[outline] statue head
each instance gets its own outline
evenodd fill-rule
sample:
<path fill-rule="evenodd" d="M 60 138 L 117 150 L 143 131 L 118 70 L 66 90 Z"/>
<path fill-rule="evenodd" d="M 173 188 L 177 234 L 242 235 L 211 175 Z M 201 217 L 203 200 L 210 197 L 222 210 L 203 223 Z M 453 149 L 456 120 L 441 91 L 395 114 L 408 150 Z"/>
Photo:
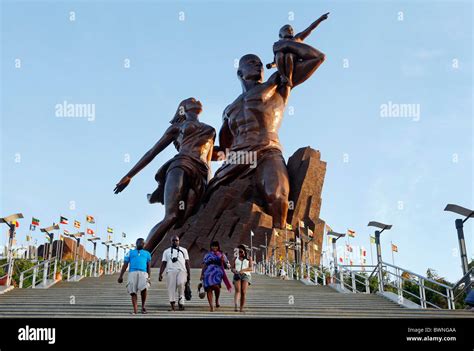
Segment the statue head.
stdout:
<path fill-rule="evenodd" d="M 186 118 L 186 113 L 190 112 L 195 114 L 198 115 L 202 112 L 202 103 L 198 100 L 193 97 L 191 97 L 181 101 L 173 118 L 170 122 L 171 124 L 183 122 Z"/>
<path fill-rule="evenodd" d="M 242 81 L 254 81 L 259 83 L 263 82 L 263 65 L 260 59 L 257 55 L 252 54 L 248 54 L 241 57 L 239 61 L 239 66 L 237 72 L 238 77 Z"/>
<path fill-rule="evenodd" d="M 282 26 L 279 31 L 279 37 L 282 39 L 289 39 L 293 38 L 294 34 L 294 31 L 292 26 L 288 24 L 287 24 L 283 26 Z"/>

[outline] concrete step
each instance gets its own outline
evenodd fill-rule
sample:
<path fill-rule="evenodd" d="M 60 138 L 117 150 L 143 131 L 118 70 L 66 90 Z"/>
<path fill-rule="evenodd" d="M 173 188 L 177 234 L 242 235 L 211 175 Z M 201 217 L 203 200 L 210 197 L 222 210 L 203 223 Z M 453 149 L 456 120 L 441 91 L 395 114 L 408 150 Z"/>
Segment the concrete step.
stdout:
<path fill-rule="evenodd" d="M 372 294 L 341 294 L 326 286 L 308 286 L 296 281 L 285 281 L 270 277 L 253 274 L 247 302 L 247 311 L 243 313 L 233 311 L 233 293 L 229 293 L 225 288 L 221 290 L 220 308 L 214 312 L 210 313 L 206 299 L 199 299 L 197 292 L 200 270 L 192 270 L 191 284 L 193 291 L 193 299 L 187 303 L 185 311 L 169 312 L 166 286 L 164 282 L 158 282 L 158 269 L 152 269 L 152 284 L 148 294 L 147 304 L 149 315 L 130 316 L 131 306 L 130 298 L 126 291 L 125 283 L 120 286 L 117 282 L 118 274 L 103 276 L 99 278 L 89 277 L 77 282 L 59 282 L 48 289 L 15 289 L 0 296 L 0 318 L 142 318 L 233 318 L 237 317 L 304 318 L 474 318 L 474 313 L 465 311 L 414 310 L 406 309 L 382 297 Z M 74 297 L 74 304 L 69 303 Z"/>

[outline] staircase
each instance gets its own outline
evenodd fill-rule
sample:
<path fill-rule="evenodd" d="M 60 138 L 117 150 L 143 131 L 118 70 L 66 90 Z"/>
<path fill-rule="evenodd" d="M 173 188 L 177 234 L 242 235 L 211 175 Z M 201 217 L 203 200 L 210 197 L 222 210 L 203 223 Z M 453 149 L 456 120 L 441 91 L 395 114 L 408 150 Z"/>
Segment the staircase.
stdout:
<path fill-rule="evenodd" d="M 265 318 L 427 318 L 474 318 L 474 313 L 460 310 L 438 310 L 430 309 L 422 310 L 406 309 L 380 296 L 372 294 L 345 294 L 339 293 L 327 286 L 307 286 L 296 280 L 285 281 L 263 275 L 253 274 L 253 284 L 249 287 L 247 306 L 247 311 L 243 313 L 233 312 L 233 293 L 226 292 L 225 288 L 221 291 L 220 308 L 214 312 L 210 313 L 206 299 L 199 299 L 196 288 L 201 270 L 193 269 L 191 283 L 194 297 L 187 303 L 185 311 L 169 312 L 166 286 L 164 282 L 158 282 L 158 269 L 152 269 L 152 285 L 148 292 L 147 307 L 149 314 L 130 316 L 132 308 L 130 298 L 126 291 L 125 282 L 119 286 L 117 282 L 118 274 L 103 276 L 99 278 L 87 277 L 78 282 L 60 282 L 48 289 L 15 289 L 0 296 L 0 318 L 79 318 L 83 317 L 94 318 L 208 318 L 212 317 L 219 318 L 254 317 Z M 228 273 L 230 279 L 232 274 Z"/>

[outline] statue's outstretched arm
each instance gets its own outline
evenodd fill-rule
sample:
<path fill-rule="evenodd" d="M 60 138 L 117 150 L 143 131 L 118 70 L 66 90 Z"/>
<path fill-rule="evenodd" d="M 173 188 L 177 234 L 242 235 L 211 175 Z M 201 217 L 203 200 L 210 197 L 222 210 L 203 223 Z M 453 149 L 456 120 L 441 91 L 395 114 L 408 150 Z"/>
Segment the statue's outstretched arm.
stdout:
<path fill-rule="evenodd" d="M 168 128 L 164 134 L 156 144 L 148 151 L 145 154 L 135 165 L 116 185 L 114 190 L 115 194 L 117 194 L 124 190 L 128 185 L 133 177 L 149 164 L 151 161 L 175 139 L 179 131 L 179 127 L 177 125 L 173 125 Z"/>
<path fill-rule="evenodd" d="M 179 129 L 176 125 L 172 125 L 166 130 L 164 134 L 152 148 L 144 154 L 144 155 L 137 163 L 126 175 L 131 178 L 141 171 L 144 168 L 162 151 L 176 138 Z"/>
<path fill-rule="evenodd" d="M 329 12 L 323 15 L 315 21 L 303 31 L 295 35 L 295 39 L 300 39 L 298 40 L 304 41 L 319 24 L 328 18 Z"/>

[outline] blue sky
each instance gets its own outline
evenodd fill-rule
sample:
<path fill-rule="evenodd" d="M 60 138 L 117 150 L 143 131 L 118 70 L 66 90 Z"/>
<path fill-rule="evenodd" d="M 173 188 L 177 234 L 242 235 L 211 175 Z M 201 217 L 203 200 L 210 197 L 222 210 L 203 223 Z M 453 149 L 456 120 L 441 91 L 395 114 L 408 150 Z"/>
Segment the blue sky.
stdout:
<path fill-rule="evenodd" d="M 295 114 L 286 114 L 280 134 L 286 158 L 300 147 L 310 146 L 321 151 L 323 159 L 328 162 L 321 216 L 335 231 L 356 230 L 357 236 L 351 243 L 369 248 L 369 220 L 376 220 L 393 224 L 393 230 L 382 234 L 383 258 L 391 262 L 390 240 L 399 246 L 394 263 L 423 274 L 428 266 L 454 281 L 461 276 L 454 222 L 456 215 L 442 212 L 448 202 L 473 208 L 472 43 L 472 5 L 468 2 L 293 1 L 289 2 L 207 1 L 180 2 L 160 1 L 39 1 L 31 2 L 2 0 L 1 19 L 1 214 L 23 212 L 25 217 L 18 231 L 18 242 L 23 242 L 32 216 L 39 218 L 42 225 L 49 225 L 61 215 L 84 222 L 87 214 L 95 216 L 97 223 L 93 228 L 104 238 L 106 226 L 113 226 L 118 240 L 122 231 L 127 233 L 130 243 L 140 236 L 145 237 L 152 226 L 163 217 L 162 205 L 148 205 L 145 195 L 155 189 L 154 172 L 176 152 L 171 146 L 161 154 L 118 196 L 113 194 L 114 185 L 161 136 L 180 101 L 193 95 L 203 101 L 202 121 L 219 128 L 223 109 L 241 92 L 233 62 L 245 53 L 257 53 L 265 63 L 272 61 L 272 45 L 282 24 L 291 23 L 299 32 L 326 11 L 331 13 L 329 18 L 306 41 L 325 53 L 328 58 L 310 80 L 293 91 L 289 103 Z M 95 104 L 95 119 L 55 117 L 55 106 L 64 102 Z M 421 118 L 382 118 L 379 107 L 390 102 L 397 104 L 418 104 Z M 465 230 L 469 256 L 474 256 L 474 233 L 472 220 L 466 223 Z M 44 239 L 37 230 L 33 235 L 41 244 Z M 3 227 L 0 246 L 7 236 Z M 71 10 L 75 12 L 75 22 L 69 19 Z M 130 68 L 124 68 L 125 59 L 130 59 Z M 15 68 L 16 59 L 21 60 L 21 68 Z M 289 21 L 289 12 L 294 13 L 294 21 Z M 184 21 L 178 17 L 184 11 Z"/>

